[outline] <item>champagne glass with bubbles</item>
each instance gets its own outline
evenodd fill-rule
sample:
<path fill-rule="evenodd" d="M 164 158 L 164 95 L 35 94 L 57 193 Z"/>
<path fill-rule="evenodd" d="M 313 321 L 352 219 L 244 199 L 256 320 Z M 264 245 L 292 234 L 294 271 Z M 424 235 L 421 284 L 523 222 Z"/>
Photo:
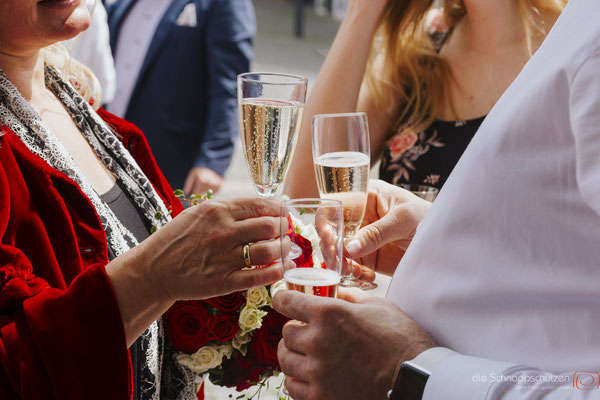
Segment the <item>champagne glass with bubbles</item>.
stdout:
<path fill-rule="evenodd" d="M 321 198 L 333 199 L 341 201 L 343 206 L 344 232 L 344 237 L 347 242 L 359 231 L 365 213 L 367 198 L 367 187 L 369 178 L 370 160 L 370 144 L 367 117 L 364 112 L 357 113 L 326 114 L 314 115 L 312 122 L 312 149 L 317 183 Z M 340 286 L 351 287 L 358 287 L 365 290 L 375 289 L 377 285 L 373 283 L 362 281 L 354 277 L 350 268 L 349 274 L 343 276 Z"/>
<path fill-rule="evenodd" d="M 282 184 L 295 148 L 301 124 L 307 88 L 307 79 L 299 76 L 274 73 L 258 73 L 253 72 L 238 75 L 238 100 L 241 140 L 246 162 L 255 190 L 260 197 L 274 197 L 278 189 Z"/>

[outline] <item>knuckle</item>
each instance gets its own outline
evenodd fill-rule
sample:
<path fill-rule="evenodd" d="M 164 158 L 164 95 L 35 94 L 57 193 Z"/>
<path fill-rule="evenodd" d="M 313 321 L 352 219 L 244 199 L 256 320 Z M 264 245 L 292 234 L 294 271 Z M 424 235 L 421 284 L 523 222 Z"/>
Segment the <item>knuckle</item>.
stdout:
<path fill-rule="evenodd" d="M 316 305 L 314 310 L 315 314 L 316 317 L 322 320 L 328 320 L 335 316 L 337 312 L 337 307 L 334 305 L 328 302 L 323 302 L 323 303 Z"/>
<path fill-rule="evenodd" d="M 382 233 L 379 227 L 375 225 L 370 225 L 365 228 L 366 235 L 368 239 L 376 245 L 380 245 L 382 238 Z"/>

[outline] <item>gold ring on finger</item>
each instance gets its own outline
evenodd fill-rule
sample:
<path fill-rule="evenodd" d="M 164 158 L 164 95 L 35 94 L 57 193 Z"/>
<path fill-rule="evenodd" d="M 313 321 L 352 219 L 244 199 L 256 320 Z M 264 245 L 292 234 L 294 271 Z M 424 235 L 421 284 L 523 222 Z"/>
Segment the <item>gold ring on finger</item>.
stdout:
<path fill-rule="evenodd" d="M 250 248 L 250 244 L 246 244 L 243 248 L 243 254 L 245 265 L 245 267 L 249 268 L 252 264 L 251 265 Z"/>

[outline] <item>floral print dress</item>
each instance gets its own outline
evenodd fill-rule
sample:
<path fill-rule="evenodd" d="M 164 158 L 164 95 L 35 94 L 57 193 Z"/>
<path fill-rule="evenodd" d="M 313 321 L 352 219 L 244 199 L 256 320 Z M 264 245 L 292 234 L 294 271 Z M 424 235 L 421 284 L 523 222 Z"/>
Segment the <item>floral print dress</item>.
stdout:
<path fill-rule="evenodd" d="M 421 132 L 417 132 L 400 126 L 388 142 L 382 156 L 379 173 L 380 179 L 393 184 L 400 184 L 407 183 L 428 185 L 441 188 L 445 182 L 483 121 L 484 116 L 476 119 L 461 121 L 449 121 L 435 120 L 428 128 Z"/>
<path fill-rule="evenodd" d="M 440 190 L 486 116 L 474 119 L 461 121 L 451 121 L 435 120 L 425 131 L 417 132 L 412 130 L 401 124 L 394 132 L 383 152 L 379 172 L 379 178 L 389 183 L 398 185 L 405 184 L 430 185 Z M 438 53 L 449 35 L 450 29 L 443 16 L 443 12 L 439 9 L 433 9 L 428 12 L 426 23 L 428 33 Z"/>

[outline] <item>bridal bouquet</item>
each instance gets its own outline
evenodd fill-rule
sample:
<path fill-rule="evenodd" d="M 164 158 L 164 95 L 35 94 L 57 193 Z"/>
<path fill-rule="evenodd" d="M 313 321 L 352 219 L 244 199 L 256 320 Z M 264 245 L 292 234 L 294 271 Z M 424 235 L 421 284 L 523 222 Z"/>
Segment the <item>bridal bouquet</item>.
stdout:
<path fill-rule="evenodd" d="M 213 384 L 228 387 L 234 387 L 240 391 L 261 383 L 267 378 L 279 373 L 279 366 L 277 358 L 277 347 L 282 335 L 282 327 L 289 320 L 271 308 L 272 293 L 284 283 L 279 282 L 271 286 L 254 288 L 243 292 L 237 292 L 224 296 L 201 301 L 187 301 L 177 302 L 165 315 L 168 336 L 173 346 L 179 353 L 177 358 L 179 363 L 188 368 L 200 377 L 206 375 Z"/>

